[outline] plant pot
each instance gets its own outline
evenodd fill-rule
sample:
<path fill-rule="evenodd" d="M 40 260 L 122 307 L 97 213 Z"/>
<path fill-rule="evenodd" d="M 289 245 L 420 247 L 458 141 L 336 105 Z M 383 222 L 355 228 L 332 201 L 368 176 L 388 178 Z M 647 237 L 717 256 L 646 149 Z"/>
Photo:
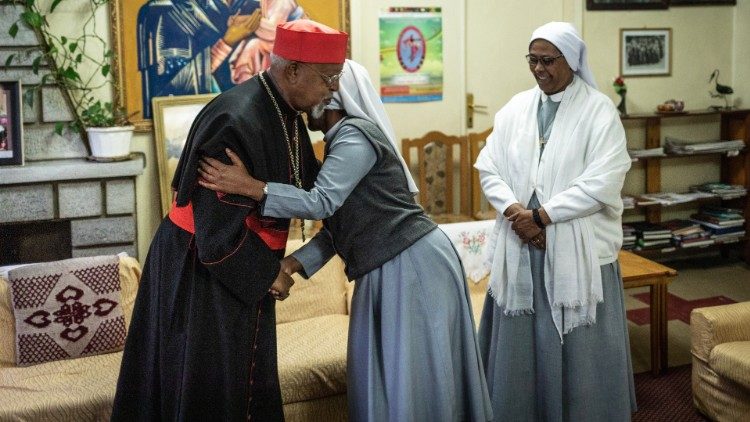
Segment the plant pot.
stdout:
<path fill-rule="evenodd" d="M 97 158 L 106 158 L 110 159 L 127 157 L 130 153 L 130 147 L 134 126 L 124 126 L 120 127 L 110 127 L 102 128 L 94 127 L 85 129 L 87 130 L 92 157 Z"/>
<path fill-rule="evenodd" d="M 618 110 L 621 116 L 626 116 L 627 114 L 626 101 L 626 92 L 624 91 L 618 94 L 620 97 L 620 102 L 617 107 Z"/>

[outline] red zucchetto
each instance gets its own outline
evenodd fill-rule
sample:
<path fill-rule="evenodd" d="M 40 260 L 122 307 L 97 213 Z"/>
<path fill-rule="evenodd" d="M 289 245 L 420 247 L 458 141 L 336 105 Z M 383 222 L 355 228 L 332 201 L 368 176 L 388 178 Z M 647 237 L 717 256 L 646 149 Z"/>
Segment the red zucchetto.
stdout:
<path fill-rule="evenodd" d="M 346 57 L 348 34 L 311 20 L 300 19 L 284 23 L 276 27 L 276 35 L 273 50 L 274 54 L 289 60 L 311 63 L 343 63 Z"/>

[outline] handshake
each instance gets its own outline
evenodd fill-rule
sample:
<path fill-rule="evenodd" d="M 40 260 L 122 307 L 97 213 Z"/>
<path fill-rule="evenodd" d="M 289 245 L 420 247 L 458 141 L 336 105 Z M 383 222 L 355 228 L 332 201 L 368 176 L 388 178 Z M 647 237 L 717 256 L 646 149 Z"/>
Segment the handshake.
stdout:
<path fill-rule="evenodd" d="M 287 256 L 280 261 L 280 271 L 269 290 L 269 292 L 274 299 L 282 301 L 289 297 L 289 292 L 294 283 L 292 276 L 295 273 L 302 270 L 302 266 L 293 256 Z"/>

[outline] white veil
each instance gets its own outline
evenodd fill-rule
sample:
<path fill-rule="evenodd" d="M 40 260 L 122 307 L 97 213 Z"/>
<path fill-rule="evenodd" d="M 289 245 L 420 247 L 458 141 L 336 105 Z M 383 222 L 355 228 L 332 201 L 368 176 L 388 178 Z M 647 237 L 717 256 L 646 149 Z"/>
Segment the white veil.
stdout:
<path fill-rule="evenodd" d="M 343 68 L 343 74 L 339 81 L 339 90 L 333 93 L 333 99 L 326 109 L 343 109 L 348 115 L 369 120 L 377 125 L 387 137 L 400 161 L 406 176 L 409 188 L 412 193 L 417 193 L 418 189 L 396 143 L 395 133 L 379 95 L 371 82 L 368 72 L 362 65 L 347 59 Z"/>

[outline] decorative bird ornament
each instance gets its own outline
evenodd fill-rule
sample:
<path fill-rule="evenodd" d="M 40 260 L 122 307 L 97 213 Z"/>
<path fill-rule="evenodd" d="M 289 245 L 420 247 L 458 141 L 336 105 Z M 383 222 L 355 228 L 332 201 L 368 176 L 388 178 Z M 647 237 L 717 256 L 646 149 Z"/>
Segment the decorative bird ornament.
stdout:
<path fill-rule="evenodd" d="M 728 96 L 733 95 L 733 89 L 729 86 L 720 84 L 718 80 L 720 72 L 719 69 L 715 69 L 710 76 L 708 83 L 715 82 L 715 89 L 716 93 L 710 92 L 709 93 L 712 98 L 720 98 L 724 99 L 725 103 L 724 109 L 731 109 Z M 717 109 L 723 108 L 720 106 L 711 106 Z"/>

